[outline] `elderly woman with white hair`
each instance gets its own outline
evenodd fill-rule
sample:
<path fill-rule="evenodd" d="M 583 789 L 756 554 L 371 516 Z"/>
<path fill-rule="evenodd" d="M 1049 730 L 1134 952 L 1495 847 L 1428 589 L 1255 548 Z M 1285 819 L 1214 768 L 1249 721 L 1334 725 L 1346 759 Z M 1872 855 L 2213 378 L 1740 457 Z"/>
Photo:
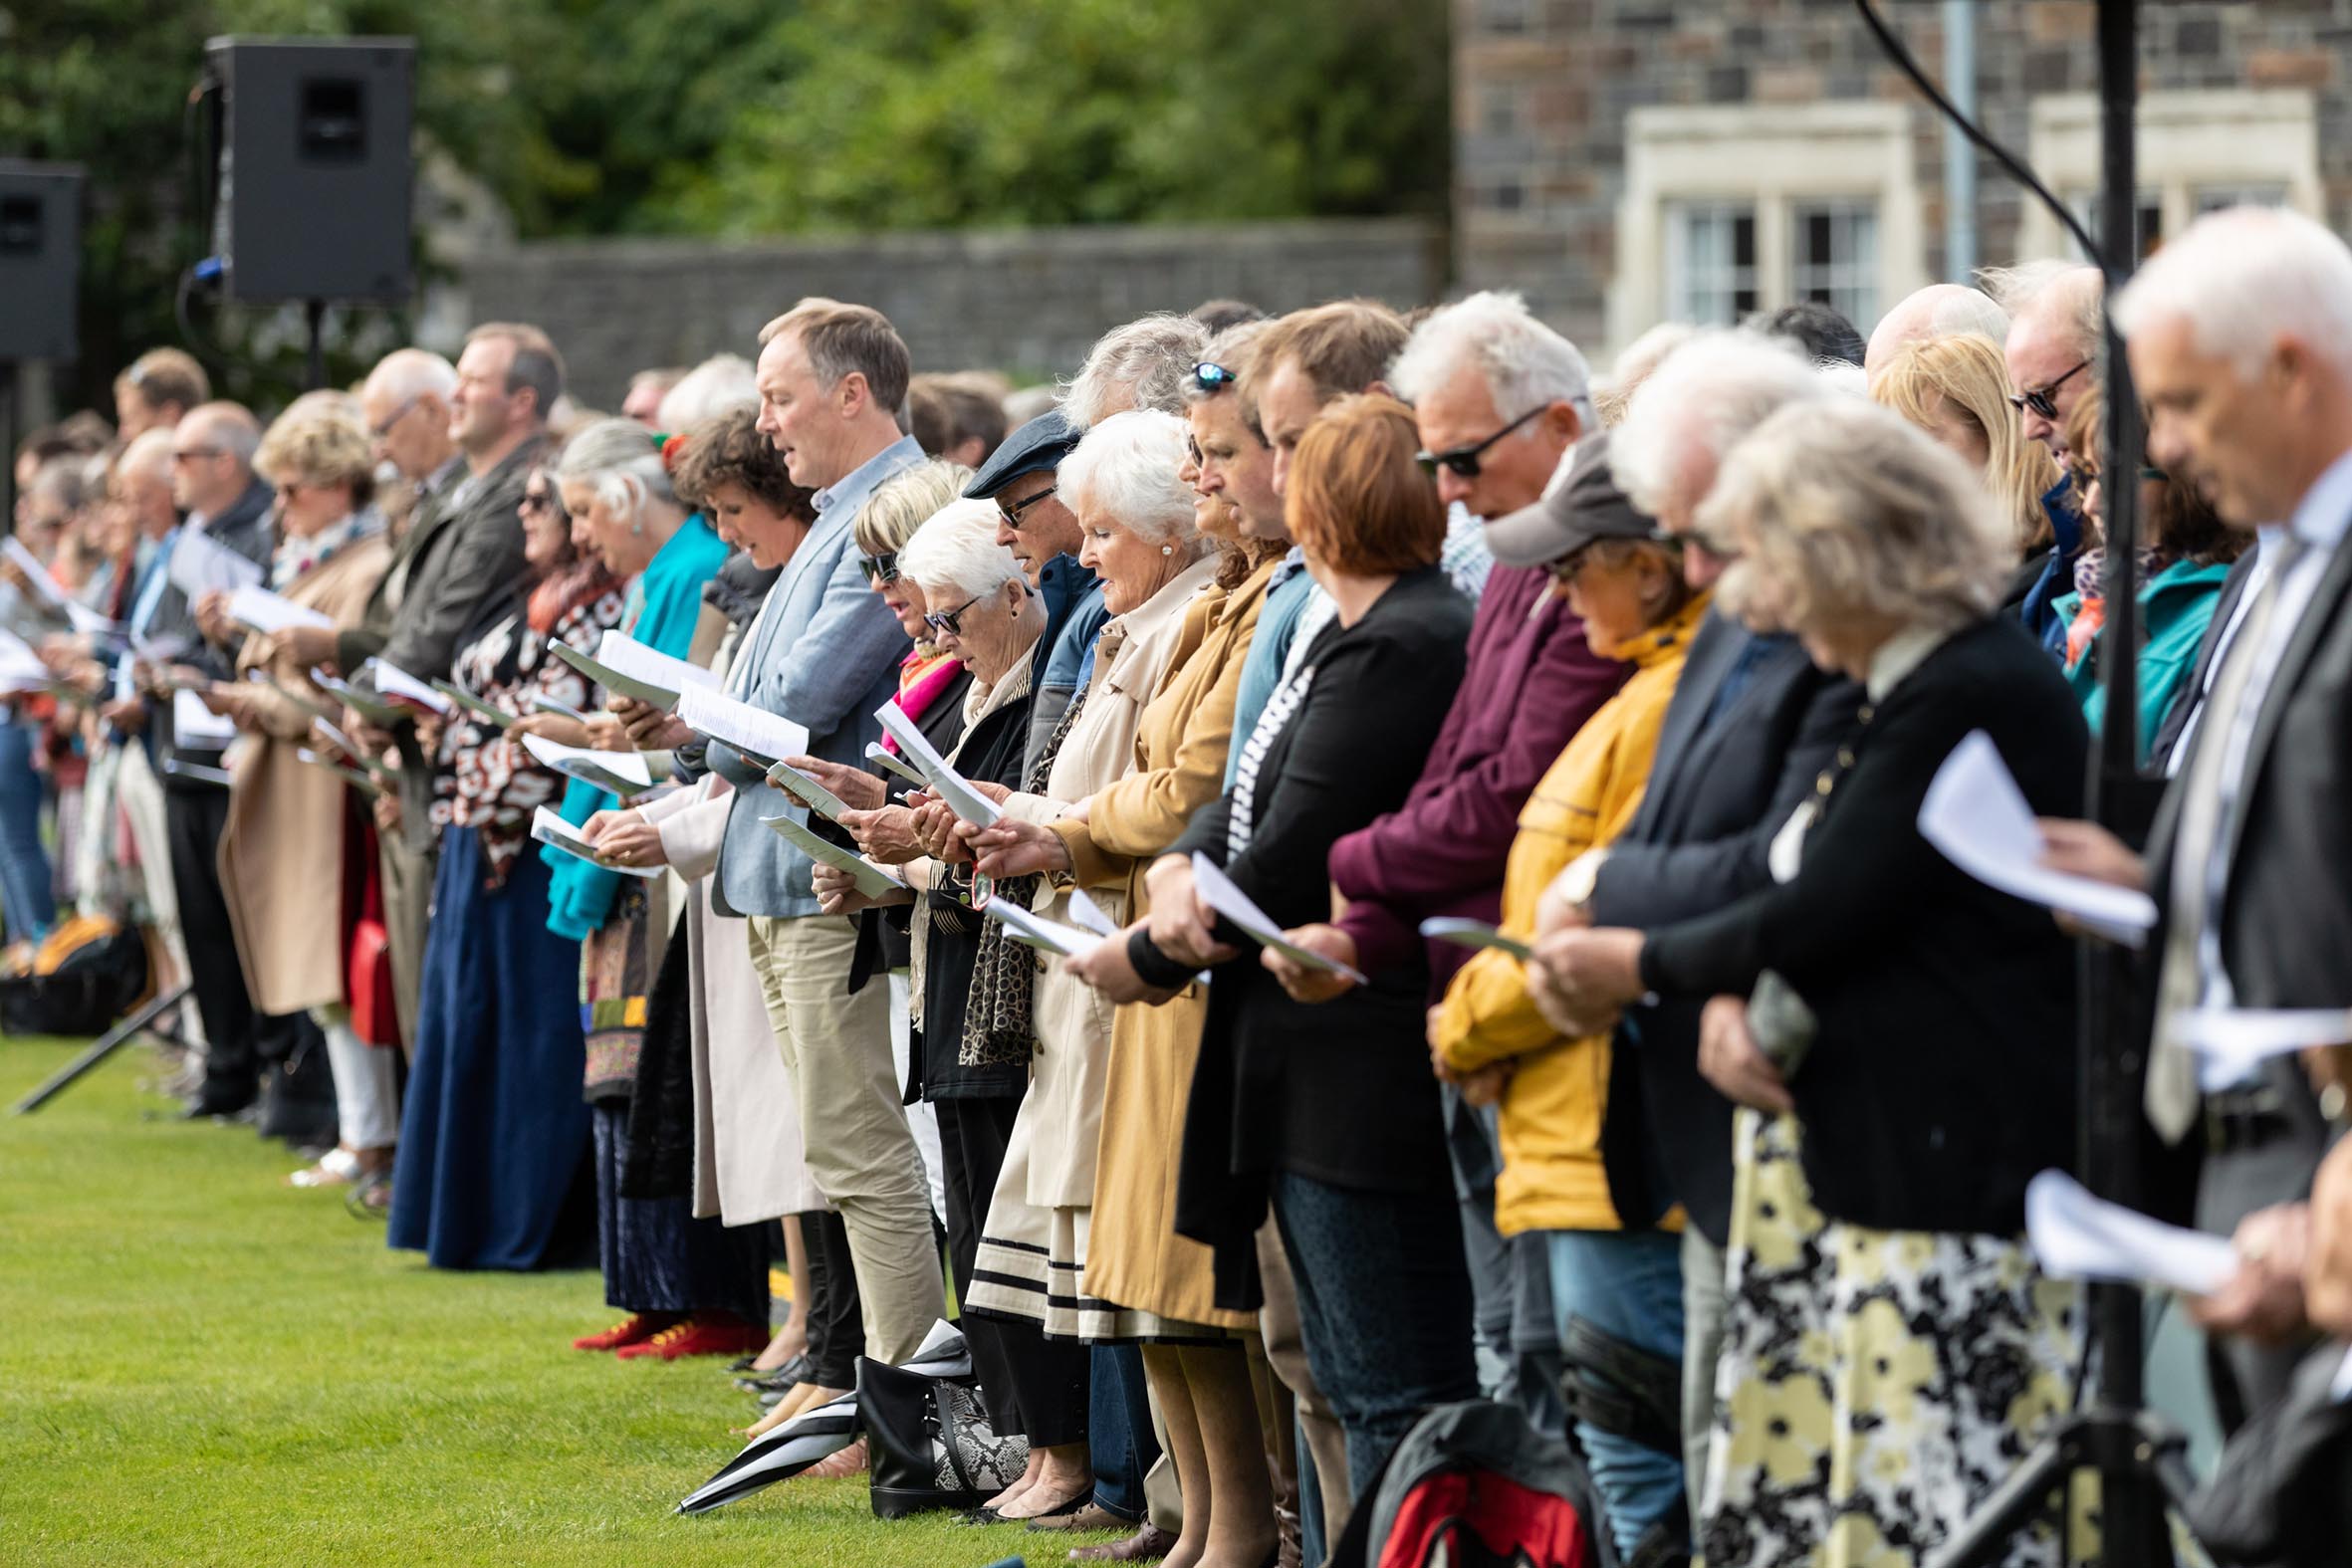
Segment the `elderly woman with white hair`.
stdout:
<path fill-rule="evenodd" d="M 1841 399 L 1775 413 L 1731 452 L 1698 523 L 1736 560 L 1718 595 L 1752 623 L 1791 631 L 1817 664 L 1862 682 L 1868 695 L 1857 726 L 1771 847 L 1772 885 L 1712 914 L 1641 929 L 1568 930 L 1540 944 L 1560 1004 L 1601 1024 L 1645 994 L 1709 998 L 1699 1067 L 1727 1096 L 1769 1111 L 1793 1111 L 1830 1272 L 1825 1376 L 1731 1393 L 1722 1419 L 1736 1450 L 1751 1425 L 1815 1443 L 1797 1468 L 1828 1482 L 1812 1509 L 1711 1511 L 1700 1547 L 1711 1560 L 1911 1563 L 1948 1538 L 2070 1404 L 2083 1327 L 2075 1291 L 2041 1276 L 2022 1241 L 2024 1185 L 2036 1172 L 2072 1163 L 2074 957 L 2045 912 L 1978 883 L 1930 847 L 1916 824 L 1929 784 L 1957 745 L 1988 737 L 2038 815 L 2069 816 L 2079 807 L 2087 734 L 2066 686 L 2022 629 L 1995 611 L 2014 537 L 1965 463 L 1887 410 Z M 2004 1563 L 2055 1563 L 2061 1544 L 2046 1528 L 2015 1541 Z"/>
<path fill-rule="evenodd" d="M 993 828 L 959 830 L 998 883 L 995 897 L 1016 899 L 1050 919 L 1071 925 L 1074 899 L 1087 896 L 1113 922 L 1127 918 L 1126 869 L 1095 860 L 1081 873 L 1055 823 L 1084 812 L 1087 799 L 1132 772 L 1142 713 L 1224 597 L 1212 584 L 1220 563 L 1213 543 L 1194 531 L 1194 493 L 1182 479 L 1185 426 L 1169 413 L 1130 410 L 1097 424 L 1058 468 L 1058 484 L 1081 529 L 1081 562 L 1100 577 L 1111 616 L 1096 646 L 1096 677 L 1078 693 L 1043 758 Z M 1106 1339 L 1119 1314 L 1079 1289 L 1086 1258 L 1113 1010 L 1099 993 L 1052 965 L 1042 974 L 992 929 L 983 963 L 1006 977 L 995 1006 L 1029 1013 L 1036 1037 L 1033 1074 L 987 1214 L 968 1310 L 1037 1326 L 1058 1339 Z M 1046 1513 L 1089 1494 L 1083 1468 L 1051 1456 L 1016 1512 Z M 1096 1497 L 1121 1524 L 1141 1515 L 1140 1497 Z"/>
<path fill-rule="evenodd" d="M 1027 1008 L 1016 1007 L 1006 966 L 981 967 L 988 923 L 979 911 L 992 895 L 948 830 L 954 819 L 943 804 L 924 807 L 922 836 L 931 854 L 901 863 L 900 872 L 914 896 L 913 959 L 916 1041 L 909 1091 L 936 1108 L 944 1173 L 949 1255 L 958 1300 L 970 1300 L 980 1231 L 1028 1084 L 1035 1037 Z M 1032 652 L 1048 626 L 1047 606 L 1029 586 L 1012 552 L 996 542 L 999 513 L 993 502 L 956 500 L 923 523 L 896 558 L 929 606 L 923 618 L 939 647 L 960 659 L 971 674 L 961 736 L 947 760 L 965 778 L 1000 799 L 1021 783 L 1032 690 Z M 975 1320 L 965 1325 L 980 1383 L 999 1434 L 1026 1433 L 1033 1451 L 1084 1446 L 1088 1390 L 1084 1349 L 1072 1342 L 1048 1343 L 1037 1325 Z M 827 914 L 863 906 L 844 876 L 820 864 L 813 882 Z M 989 1504 L 1011 1507 L 1026 1488 L 1018 1480 Z M 1023 954 L 1023 978 L 1035 962 Z"/>

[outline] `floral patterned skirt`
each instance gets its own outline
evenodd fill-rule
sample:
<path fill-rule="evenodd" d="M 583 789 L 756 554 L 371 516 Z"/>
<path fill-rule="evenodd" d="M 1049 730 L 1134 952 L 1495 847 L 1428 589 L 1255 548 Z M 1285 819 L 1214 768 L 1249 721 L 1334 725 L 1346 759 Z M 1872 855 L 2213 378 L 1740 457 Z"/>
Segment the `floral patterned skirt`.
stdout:
<path fill-rule="evenodd" d="M 1818 1563 L 1827 1568 L 1908 1568 L 1924 1560 L 2016 1466 L 2053 1420 L 2071 1407 L 2086 1325 L 2079 1287 L 2042 1277 L 2020 1241 L 2001 1236 L 1878 1231 L 1826 1221 L 1812 1205 L 1801 1168 L 1798 1123 L 1742 1109 L 1735 1120 L 1735 1187 L 1727 1262 L 1725 1339 L 1716 1379 L 1716 1413 L 1699 1543 L 1709 1568 L 1767 1568 Z M 2019 1538 L 2001 1560 L 2005 1568 L 2035 1568 L 2060 1561 L 2057 1533 L 2046 1526 Z"/>

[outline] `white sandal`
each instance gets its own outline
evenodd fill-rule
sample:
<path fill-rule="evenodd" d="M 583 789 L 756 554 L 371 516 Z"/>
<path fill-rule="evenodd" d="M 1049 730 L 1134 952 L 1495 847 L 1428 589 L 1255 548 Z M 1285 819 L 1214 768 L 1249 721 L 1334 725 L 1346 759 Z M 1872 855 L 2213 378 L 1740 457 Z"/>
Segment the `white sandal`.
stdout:
<path fill-rule="evenodd" d="M 359 1181 L 363 1174 L 358 1157 L 354 1152 L 338 1146 L 322 1156 L 315 1166 L 292 1173 L 287 1180 L 290 1186 L 304 1189 L 348 1186 Z"/>

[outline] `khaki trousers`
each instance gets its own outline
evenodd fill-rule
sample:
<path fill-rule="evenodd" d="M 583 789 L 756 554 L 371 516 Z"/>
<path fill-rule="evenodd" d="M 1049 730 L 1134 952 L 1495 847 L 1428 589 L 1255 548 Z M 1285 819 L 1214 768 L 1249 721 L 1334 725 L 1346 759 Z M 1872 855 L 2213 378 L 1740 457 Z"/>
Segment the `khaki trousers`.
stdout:
<path fill-rule="evenodd" d="M 1294 1397 L 1297 1424 L 1309 1450 L 1304 1459 L 1313 1464 L 1323 1510 L 1326 1553 L 1336 1544 L 1352 1512 L 1349 1470 L 1343 1430 L 1316 1388 L 1306 1358 L 1291 1265 L 1275 1221 L 1270 1217 L 1256 1235 L 1263 1299 L 1260 1317 L 1265 1356 L 1276 1378 Z M 1277 1455 L 1294 1447 L 1287 1442 L 1269 1451 Z M 1298 1494 L 1294 1479 L 1290 1490 Z"/>
<path fill-rule="evenodd" d="M 392 975 L 402 1053 L 413 1059 L 415 1033 L 420 1021 L 421 979 L 436 869 L 437 839 L 420 851 L 403 831 L 378 834 L 379 865 L 389 964 Z"/>
<path fill-rule="evenodd" d="M 853 996 L 846 987 L 856 940 L 856 922 L 842 917 L 751 917 L 745 923 L 774 1037 L 795 1091 L 810 1173 L 846 1228 L 870 1357 L 894 1366 L 908 1361 L 945 1310 L 940 1253 L 934 1241 L 924 1171 L 901 1099 L 891 1060 L 890 987 L 878 976 Z"/>

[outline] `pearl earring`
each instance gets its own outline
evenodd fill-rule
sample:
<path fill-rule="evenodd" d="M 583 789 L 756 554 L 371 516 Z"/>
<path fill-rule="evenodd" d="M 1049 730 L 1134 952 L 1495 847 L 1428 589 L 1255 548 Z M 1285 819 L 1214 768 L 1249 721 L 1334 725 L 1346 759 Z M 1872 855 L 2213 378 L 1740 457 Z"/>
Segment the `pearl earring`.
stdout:
<path fill-rule="evenodd" d="M 1164 556 L 1172 556 L 1174 548 L 1170 545 L 1163 545 L 1161 554 Z"/>

